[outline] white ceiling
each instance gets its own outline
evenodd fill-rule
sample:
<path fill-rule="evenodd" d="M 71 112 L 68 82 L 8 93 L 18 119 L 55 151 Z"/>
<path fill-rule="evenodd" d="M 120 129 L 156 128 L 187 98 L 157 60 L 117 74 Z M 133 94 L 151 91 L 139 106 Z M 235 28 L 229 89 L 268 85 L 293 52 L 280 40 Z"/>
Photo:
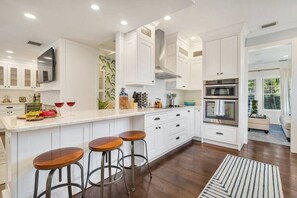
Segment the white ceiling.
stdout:
<path fill-rule="evenodd" d="M 196 4 L 193 6 L 177 12 L 172 16 L 172 20 L 168 22 L 163 22 L 158 26 L 168 34 L 175 32 L 179 32 L 188 38 L 213 30 L 239 23 L 246 22 L 251 32 L 249 36 L 255 36 L 279 30 L 288 29 L 288 28 L 297 27 L 297 1 L 293 0 L 195 0 Z M 264 30 L 260 30 L 261 25 L 269 23 L 274 21 L 278 21 L 278 25 Z"/>
<path fill-rule="evenodd" d="M 42 49 L 61 37 L 67 38 L 73 40 L 93 46 L 97 46 L 101 43 L 114 38 L 115 33 L 119 31 L 126 32 L 161 18 L 166 15 L 187 7 L 193 5 L 192 0 L 36 0 L 0 0 L 0 56 L 8 56 L 5 51 L 10 50 L 16 52 L 10 56 L 21 58 L 33 59 L 37 57 Z M 30 40 L 42 43 L 43 47 L 30 46 L 25 43 Z M 33 20 L 24 17 L 25 11 L 36 15 L 37 19 Z M 100 10 L 96 12 L 90 8 L 92 3 L 96 3 L 100 6 Z M 128 21 L 128 25 L 124 26 L 120 25 L 120 21 L 124 19 Z"/>
<path fill-rule="evenodd" d="M 289 45 L 279 45 L 271 46 L 260 49 L 254 50 L 250 50 L 248 53 L 248 59 L 249 65 L 254 65 L 259 64 L 276 62 L 288 60 L 291 60 L 291 45 L 287 44 Z"/>

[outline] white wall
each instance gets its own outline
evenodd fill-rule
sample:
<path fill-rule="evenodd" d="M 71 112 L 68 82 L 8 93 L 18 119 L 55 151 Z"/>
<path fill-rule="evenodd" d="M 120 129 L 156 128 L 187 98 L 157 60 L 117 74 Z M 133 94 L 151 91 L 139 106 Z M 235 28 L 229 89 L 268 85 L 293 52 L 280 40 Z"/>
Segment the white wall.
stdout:
<path fill-rule="evenodd" d="M 265 110 L 263 104 L 263 79 L 272 78 L 278 78 L 280 77 L 280 73 L 279 70 L 274 70 L 270 71 L 252 72 L 249 72 L 248 77 L 249 80 L 256 80 L 256 98 L 254 99 L 258 100 L 258 114 L 263 114 L 267 115 L 270 119 L 270 123 L 273 124 L 280 124 L 279 119 L 279 118 L 281 114 L 281 110 Z"/>
<path fill-rule="evenodd" d="M 97 109 L 97 104 L 98 76 L 99 54 L 98 50 L 92 47 L 68 40 L 64 39 L 60 39 L 47 48 L 53 47 L 55 49 L 56 61 L 56 81 L 42 84 L 40 89 L 41 93 L 41 102 L 52 105 L 59 98 L 60 98 L 67 102 L 68 98 L 73 96 L 76 101 L 76 104 L 73 109 L 76 110 L 88 110 Z M 61 111 L 67 111 L 70 109 L 64 106 Z"/>

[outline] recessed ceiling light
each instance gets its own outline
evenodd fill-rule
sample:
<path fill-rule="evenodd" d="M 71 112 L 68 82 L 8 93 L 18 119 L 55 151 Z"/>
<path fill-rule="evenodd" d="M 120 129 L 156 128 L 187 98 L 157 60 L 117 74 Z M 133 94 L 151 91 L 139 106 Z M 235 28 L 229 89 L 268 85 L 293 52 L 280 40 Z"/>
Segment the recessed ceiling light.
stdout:
<path fill-rule="evenodd" d="M 10 50 L 7 50 L 6 53 L 13 54 L 14 52 Z"/>
<path fill-rule="evenodd" d="M 290 56 L 288 55 L 284 55 L 283 58 L 288 58 Z"/>
<path fill-rule="evenodd" d="M 191 36 L 191 40 L 196 40 L 197 38 L 193 36 L 192 38 Z"/>
<path fill-rule="evenodd" d="M 121 23 L 121 25 L 127 25 L 129 23 L 125 20 L 123 20 L 119 23 Z"/>
<path fill-rule="evenodd" d="M 33 60 L 31 61 L 35 63 L 36 61 L 37 60 Z"/>
<path fill-rule="evenodd" d="M 165 16 L 164 19 L 165 20 L 167 21 L 171 20 L 171 16 Z"/>
<path fill-rule="evenodd" d="M 25 13 L 24 16 L 30 19 L 36 19 L 36 16 L 30 13 Z"/>
<path fill-rule="evenodd" d="M 13 57 L 10 56 L 8 56 L 6 57 L 11 59 Z"/>
<path fill-rule="evenodd" d="M 92 9 L 97 11 L 98 10 L 101 8 L 97 5 L 96 4 L 92 4 L 91 7 Z"/>

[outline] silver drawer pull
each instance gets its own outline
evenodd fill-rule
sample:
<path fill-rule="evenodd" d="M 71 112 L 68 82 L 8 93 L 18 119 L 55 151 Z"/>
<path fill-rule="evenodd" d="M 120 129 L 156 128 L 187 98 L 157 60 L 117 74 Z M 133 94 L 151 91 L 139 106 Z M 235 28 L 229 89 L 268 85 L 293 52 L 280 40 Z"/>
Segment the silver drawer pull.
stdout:
<path fill-rule="evenodd" d="M 177 124 L 176 127 L 180 127 L 180 124 Z"/>
<path fill-rule="evenodd" d="M 158 117 L 153 119 L 156 121 L 161 119 Z"/>
<path fill-rule="evenodd" d="M 217 135 L 225 135 L 221 132 L 216 132 Z"/>

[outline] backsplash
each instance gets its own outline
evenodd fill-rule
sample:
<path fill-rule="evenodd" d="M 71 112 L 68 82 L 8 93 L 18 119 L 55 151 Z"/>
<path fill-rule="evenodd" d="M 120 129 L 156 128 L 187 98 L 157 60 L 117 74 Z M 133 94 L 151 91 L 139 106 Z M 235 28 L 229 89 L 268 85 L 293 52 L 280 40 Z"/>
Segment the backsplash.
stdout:
<path fill-rule="evenodd" d="M 193 91 L 173 90 L 167 90 L 166 87 L 166 83 L 164 80 L 156 79 L 155 82 L 155 86 L 146 86 L 142 87 L 136 86 L 125 86 L 125 87 L 130 99 L 132 96 L 134 91 L 139 92 L 146 92 L 148 95 L 150 105 L 153 106 L 154 103 L 156 98 L 160 98 L 162 102 L 163 106 L 165 106 L 169 104 L 169 102 L 167 98 L 167 94 L 171 92 L 173 92 L 177 94 L 177 96 L 175 100 L 175 104 L 183 104 L 185 100 L 186 101 L 194 101 L 200 105 L 201 103 L 201 91 Z"/>
<path fill-rule="evenodd" d="M 19 102 L 19 97 L 25 97 L 27 98 L 27 102 L 29 102 L 28 98 L 33 97 L 34 93 L 34 91 L 30 90 L 7 90 L 9 89 L 1 91 L 0 92 L 0 101 L 1 103 L 5 95 L 8 95 L 11 101 L 14 102 Z"/>

